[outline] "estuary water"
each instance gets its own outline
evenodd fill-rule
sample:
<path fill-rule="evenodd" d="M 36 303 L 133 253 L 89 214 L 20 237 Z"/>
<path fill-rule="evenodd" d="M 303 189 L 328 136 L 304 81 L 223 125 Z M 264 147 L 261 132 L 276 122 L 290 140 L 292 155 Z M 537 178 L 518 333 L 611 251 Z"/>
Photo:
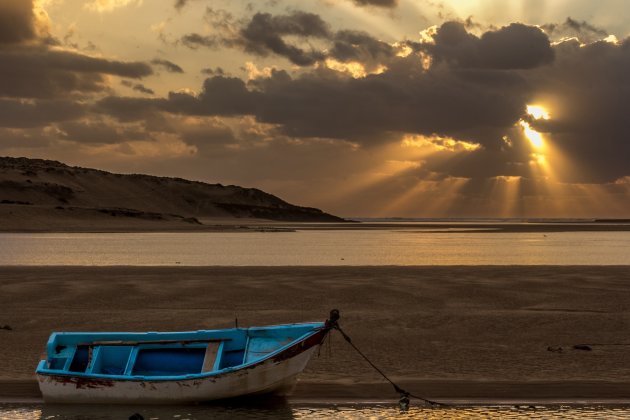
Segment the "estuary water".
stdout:
<path fill-rule="evenodd" d="M 429 420 L 448 419 L 504 419 L 508 420 L 529 419 L 630 419 L 630 409 L 626 407 L 582 406 L 484 406 L 437 408 L 438 409 L 413 407 L 407 412 L 401 413 L 394 404 L 388 405 L 345 405 L 315 406 L 287 405 L 283 407 L 253 408 L 201 406 L 175 407 L 121 407 L 18 405 L 0 404 L 0 419 L 37 420 L 113 420 L 126 419 L 136 413 L 140 414 L 146 419 L 159 420 L 168 419 L 186 420 L 215 419 L 219 420 L 238 419 L 393 419 Z"/>
<path fill-rule="evenodd" d="M 166 233 L 0 233 L 0 265 L 118 265 L 163 266 L 177 265 L 198 266 L 218 265 L 231 266 L 269 266 L 398 265 L 630 265 L 630 232 L 617 231 L 601 232 L 475 232 L 459 228 L 451 231 L 403 230 L 299 230 L 295 232 L 253 232 Z"/>

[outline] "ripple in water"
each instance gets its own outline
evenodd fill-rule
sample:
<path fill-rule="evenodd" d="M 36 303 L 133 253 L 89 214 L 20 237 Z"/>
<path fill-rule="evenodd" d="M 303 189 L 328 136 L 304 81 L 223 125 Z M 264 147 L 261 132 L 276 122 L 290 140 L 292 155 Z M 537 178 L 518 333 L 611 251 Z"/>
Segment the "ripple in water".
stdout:
<path fill-rule="evenodd" d="M 484 406 L 441 408 L 437 409 L 417 407 L 412 407 L 408 412 L 402 413 L 394 406 L 370 405 L 303 406 L 287 405 L 270 408 L 199 406 L 171 407 L 80 406 L 76 405 L 68 406 L 9 404 L 1 404 L 0 409 L 0 419 L 33 420 L 112 420 L 126 419 L 134 413 L 139 413 L 147 420 L 158 420 L 235 419 L 419 419 L 551 419 L 555 418 L 570 419 L 592 419 L 596 418 L 615 419 L 630 419 L 630 407 L 584 406 L 529 406 L 525 407 L 511 406 Z"/>

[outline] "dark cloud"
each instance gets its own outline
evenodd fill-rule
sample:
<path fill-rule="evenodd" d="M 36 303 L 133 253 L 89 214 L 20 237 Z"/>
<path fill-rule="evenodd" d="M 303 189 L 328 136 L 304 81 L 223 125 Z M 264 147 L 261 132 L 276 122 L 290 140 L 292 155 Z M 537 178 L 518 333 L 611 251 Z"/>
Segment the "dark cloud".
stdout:
<path fill-rule="evenodd" d="M 187 144 L 195 146 L 200 154 L 205 155 L 217 156 L 219 154 L 225 154 L 225 147 L 237 143 L 234 133 L 229 127 L 217 121 L 207 120 L 203 120 L 196 124 L 176 124 L 177 131 L 180 135 L 182 140 Z"/>
<path fill-rule="evenodd" d="M 585 21 L 578 21 L 569 17 L 567 17 L 566 21 L 560 24 L 553 23 L 542 25 L 541 28 L 548 34 L 551 39 L 557 40 L 570 37 L 577 37 L 581 42 L 588 43 L 595 42 L 604 38 L 609 34 L 603 28 L 599 28 Z"/>
<path fill-rule="evenodd" d="M 127 103 L 127 98 L 106 98 L 102 103 L 113 100 L 123 108 L 129 111 L 124 113 L 126 118 L 133 114 L 143 119 L 142 110 L 147 107 L 157 110 L 178 114 L 205 116 L 229 116 L 254 114 L 259 94 L 248 90 L 246 84 L 239 78 L 216 76 L 205 80 L 202 92 L 197 97 L 187 93 L 173 92 L 169 93 L 168 99 L 148 102 L 139 102 L 132 99 Z M 133 109 L 139 110 L 134 113 Z"/>
<path fill-rule="evenodd" d="M 151 68 L 148 64 L 141 62 L 124 62 L 92 57 L 71 52 L 61 51 L 42 51 L 32 50 L 30 51 L 22 51 L 22 54 L 13 57 L 14 60 L 23 60 L 22 62 L 27 65 L 43 65 L 48 68 L 85 73 L 100 73 L 132 78 L 140 78 L 153 74 Z"/>
<path fill-rule="evenodd" d="M 33 40 L 37 37 L 36 20 L 33 10 L 33 0 L 0 0 L 0 45 L 5 44 L 19 43 Z"/>
<path fill-rule="evenodd" d="M 188 2 L 188 0 L 176 0 L 174 6 L 176 9 L 181 10 Z"/>
<path fill-rule="evenodd" d="M 139 92 L 146 94 L 153 95 L 155 92 L 151 89 L 146 87 L 142 84 L 133 84 L 135 85 L 131 88 Z"/>
<path fill-rule="evenodd" d="M 389 138 L 389 133 L 414 133 L 428 135 L 436 134 L 459 137 L 464 133 L 477 127 L 488 127 L 484 132 L 492 133 L 491 128 L 508 126 L 516 122 L 523 112 L 523 102 L 526 96 L 525 85 L 520 77 L 496 75 L 502 83 L 467 72 L 438 69 L 427 74 L 415 74 L 413 69 L 420 64 L 411 65 L 399 63 L 400 67 L 378 75 L 369 76 L 361 79 L 322 77 L 317 73 L 294 79 L 290 79 L 281 74 L 260 82 L 259 87 L 264 94 L 257 116 L 261 121 L 283 125 L 286 134 L 301 137 L 320 137 L 345 138 L 361 143 L 378 143 Z M 500 138 L 479 135 L 473 140 L 491 147 L 498 143 Z M 511 95 L 505 95 L 506 88 L 511 91 Z M 410 57 L 406 62 L 418 60 Z"/>
<path fill-rule="evenodd" d="M 221 39 L 215 36 L 203 36 L 199 34 L 193 33 L 182 36 L 180 40 L 187 48 L 196 49 L 200 47 L 215 48 L 221 45 Z"/>
<path fill-rule="evenodd" d="M 142 118 L 142 112 L 132 111 L 129 107 L 145 110 L 151 108 L 169 112 L 196 115 L 253 115 L 261 122 L 281 125 L 281 133 L 295 137 L 320 137 L 354 141 L 365 144 L 379 143 L 392 138 L 392 133 L 416 133 L 430 135 L 436 133 L 453 136 L 471 133 L 478 127 L 485 127 L 482 133 L 477 133 L 475 140 L 492 148 L 497 148 L 501 141 L 500 128 L 512 126 L 523 114 L 526 97 L 526 85 L 519 76 L 496 73 L 491 77 L 471 71 L 450 71 L 438 70 L 429 74 L 414 74 L 422 66 L 417 57 L 409 57 L 396 68 L 382 74 L 359 79 L 355 79 L 330 71 L 319 71 L 292 78 L 285 71 L 274 71 L 271 77 L 258 79 L 248 85 L 240 79 L 217 76 L 207 79 L 199 96 L 171 92 L 167 101 L 142 102 L 134 98 L 123 99 L 109 98 L 101 102 L 117 104 L 106 109 L 114 115 L 124 118 L 134 115 Z M 506 95 L 505 90 L 510 90 L 512 95 Z"/>
<path fill-rule="evenodd" d="M 142 84 L 138 83 L 134 83 L 128 80 L 122 80 L 121 83 L 123 85 L 141 93 L 153 95 L 155 92 L 151 89 L 146 87 Z"/>
<path fill-rule="evenodd" d="M 254 111 L 254 106 L 257 101 L 259 94 L 248 90 L 241 79 L 221 76 L 216 76 L 208 79 L 204 82 L 203 91 L 199 96 L 199 100 L 203 114 L 216 115 L 241 115 L 252 114 Z"/>
<path fill-rule="evenodd" d="M 300 65 L 309 65 L 324 58 L 324 53 L 312 49 L 306 50 L 290 44 L 284 41 L 283 36 L 289 35 L 307 38 L 330 38 L 330 30 L 328 24 L 322 20 L 319 15 L 297 11 L 289 15 L 282 15 L 274 16 L 268 13 L 256 13 L 248 24 L 240 32 L 242 48 L 247 52 L 263 56 L 273 53 L 285 57 L 295 64 Z"/>
<path fill-rule="evenodd" d="M 479 45 L 479 52 L 482 63 L 491 68 L 504 69 L 528 69 L 551 63 L 555 57 L 548 38 L 539 28 L 518 23 L 513 23 L 496 31 L 488 31 L 482 35 Z"/>
<path fill-rule="evenodd" d="M 146 120 L 153 118 L 157 112 L 164 108 L 168 101 L 164 99 L 134 98 L 110 96 L 96 102 L 92 110 L 95 113 L 109 115 L 119 120 L 124 122 Z"/>
<path fill-rule="evenodd" d="M 362 63 L 370 69 L 374 68 L 380 63 L 389 61 L 396 53 L 396 49 L 389 44 L 378 40 L 366 33 L 358 31 L 343 30 L 337 32 L 334 36 L 333 41 L 333 45 L 329 53 L 330 57 L 343 62 L 357 62 Z"/>
<path fill-rule="evenodd" d="M 23 46 L 18 48 L 10 48 L 0 49 L 0 95 L 18 97 L 50 98 L 75 92 L 94 92 L 106 90 L 106 82 L 103 75 L 107 74 L 132 78 L 140 78 L 151 74 L 152 70 L 147 64 L 138 62 L 130 63 L 90 57 L 76 53 L 52 50 L 42 46 L 32 47 Z"/>
<path fill-rule="evenodd" d="M 171 73 L 184 73 L 184 70 L 178 65 L 170 61 L 163 59 L 155 59 L 150 62 L 153 64 L 159 66 L 163 68 L 167 71 Z"/>
<path fill-rule="evenodd" d="M 207 8 L 206 17 L 213 27 L 217 27 L 223 21 L 224 29 L 212 35 L 188 34 L 179 39 L 183 44 L 195 50 L 200 47 L 213 48 L 221 47 L 239 48 L 248 53 L 260 56 L 276 55 L 284 57 L 294 64 L 301 66 L 310 66 L 329 57 L 344 62 L 360 62 L 371 70 L 395 55 L 395 49 L 390 45 L 374 38 L 365 32 L 348 30 L 333 32 L 325 21 L 317 14 L 296 11 L 286 15 L 272 15 L 268 13 L 256 13 L 249 21 L 240 23 L 240 28 L 228 12 Z M 317 49 L 310 44 L 312 38 L 328 46 Z M 286 37 L 292 37 L 293 43 L 286 41 Z"/>
<path fill-rule="evenodd" d="M 330 30 L 329 26 L 319 15 L 311 13 L 299 11 L 295 11 L 288 15 L 278 15 L 274 16 L 268 13 L 256 13 L 248 24 L 242 31 L 244 38 L 252 42 L 257 42 L 256 37 L 274 36 L 283 35 L 293 35 L 305 37 L 313 37 L 326 38 L 330 36 Z"/>
<path fill-rule="evenodd" d="M 12 65 L 0 66 L 0 95 L 13 97 L 32 98 L 52 98 L 75 93 L 88 93 L 106 90 L 107 86 L 102 75 L 95 73 L 86 73 L 72 72 L 56 69 L 47 70 L 46 68 L 30 66 L 25 63 L 12 63 Z M 2 60 L 2 53 L 0 53 L 0 60 Z"/>
<path fill-rule="evenodd" d="M 222 76 L 226 74 L 222 67 L 217 67 L 215 68 L 205 68 L 201 70 L 201 73 L 206 75 L 213 76 L 215 75 Z"/>
<path fill-rule="evenodd" d="M 438 30 L 434 38 L 435 43 L 423 43 L 414 45 L 416 49 L 427 52 L 436 60 L 440 62 L 446 62 L 450 65 L 468 68 L 520 69 L 528 69 L 551 63 L 554 57 L 553 50 L 547 37 L 539 28 L 518 23 L 514 23 L 496 30 L 485 32 L 480 38 L 468 32 L 463 22 L 445 22 Z"/>
<path fill-rule="evenodd" d="M 389 8 L 393 8 L 397 6 L 398 2 L 398 0 L 352 0 L 356 5 L 361 6 L 373 6 Z"/>
<path fill-rule="evenodd" d="M 78 103 L 64 100 L 45 100 L 25 101 L 14 99 L 0 99 L 0 127 L 24 128 L 45 126 L 51 123 L 71 120 L 86 115 L 85 107 Z"/>

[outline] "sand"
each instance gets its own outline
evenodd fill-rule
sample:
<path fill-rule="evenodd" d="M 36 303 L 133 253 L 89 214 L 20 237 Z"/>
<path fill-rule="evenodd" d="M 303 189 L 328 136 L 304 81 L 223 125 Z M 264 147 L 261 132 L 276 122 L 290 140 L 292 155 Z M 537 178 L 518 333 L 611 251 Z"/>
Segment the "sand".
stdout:
<path fill-rule="evenodd" d="M 240 326 L 324 320 L 332 307 L 341 309 L 341 325 L 355 343 L 382 369 L 411 392 L 435 398 L 569 399 L 573 398 L 630 399 L 630 267 L 592 266 L 534 266 L 502 267 L 460 266 L 456 267 L 40 267 L 0 267 L 0 325 L 10 325 L 14 330 L 0 329 L 0 399 L 39 397 L 33 373 L 51 331 L 143 331 L 188 330 L 231 327 L 237 314 Z M 336 333 L 304 371 L 295 393 L 295 398 L 395 399 L 395 394 Z M 573 350 L 575 344 L 590 344 L 593 351 Z"/>

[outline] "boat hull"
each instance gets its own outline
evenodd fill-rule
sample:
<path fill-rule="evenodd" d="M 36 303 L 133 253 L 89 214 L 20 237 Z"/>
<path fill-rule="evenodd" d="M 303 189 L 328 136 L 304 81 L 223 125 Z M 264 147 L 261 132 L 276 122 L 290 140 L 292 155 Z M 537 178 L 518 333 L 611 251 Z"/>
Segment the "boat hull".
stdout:
<path fill-rule="evenodd" d="M 209 377 L 180 380 L 113 380 L 67 376 L 38 374 L 39 386 L 46 403 L 145 404 L 173 404 L 210 401 L 256 394 L 269 394 L 283 395 L 290 391 L 295 384 L 298 374 L 304 370 L 316 347 L 305 343 L 298 353 L 288 357 L 281 354 L 249 367 Z"/>

